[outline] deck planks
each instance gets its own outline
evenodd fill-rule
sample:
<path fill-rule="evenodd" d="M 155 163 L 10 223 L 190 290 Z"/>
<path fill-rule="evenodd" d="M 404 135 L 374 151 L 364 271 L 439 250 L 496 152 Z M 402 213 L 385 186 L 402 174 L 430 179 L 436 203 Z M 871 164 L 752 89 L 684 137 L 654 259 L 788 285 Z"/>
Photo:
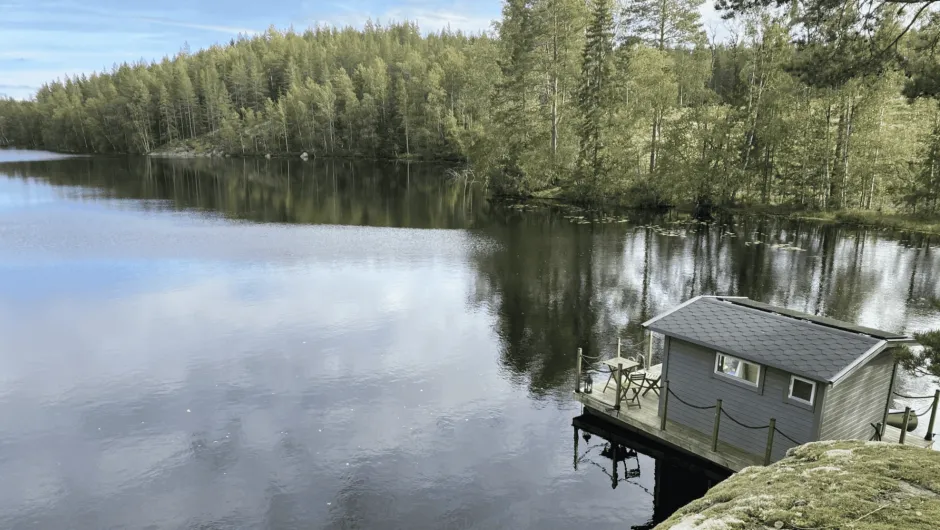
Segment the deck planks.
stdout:
<path fill-rule="evenodd" d="M 616 398 L 616 386 L 612 384 L 605 392 L 600 385 L 590 394 L 584 393 L 574 393 L 575 399 L 582 403 L 592 414 L 600 416 L 627 430 L 646 436 L 666 445 L 736 472 L 749 466 L 762 465 L 764 456 L 750 453 L 719 440 L 718 451 L 711 451 L 711 436 L 672 421 L 667 420 L 666 431 L 660 430 L 660 418 L 658 414 L 658 396 L 651 392 L 644 397 L 640 397 L 640 407 L 627 407 L 627 402 L 622 402 L 620 412 L 613 409 Z M 934 443 L 912 433 L 908 433 L 905 444 L 929 449 Z M 888 426 L 883 439 L 886 442 L 898 443 L 900 429 Z"/>
<path fill-rule="evenodd" d="M 755 455 L 720 441 L 717 452 L 711 451 L 711 437 L 688 427 L 671 421 L 667 421 L 666 430 L 660 431 L 660 419 L 658 415 L 658 396 L 651 392 L 644 397 L 640 397 L 641 407 L 627 407 L 625 402 L 621 404 L 621 411 L 613 410 L 616 397 L 615 385 L 611 385 L 605 392 L 602 387 L 596 388 L 592 394 L 575 393 L 575 398 L 593 413 L 602 416 L 631 431 L 639 433 L 679 450 L 736 472 L 748 466 L 763 464 L 763 455 Z"/>

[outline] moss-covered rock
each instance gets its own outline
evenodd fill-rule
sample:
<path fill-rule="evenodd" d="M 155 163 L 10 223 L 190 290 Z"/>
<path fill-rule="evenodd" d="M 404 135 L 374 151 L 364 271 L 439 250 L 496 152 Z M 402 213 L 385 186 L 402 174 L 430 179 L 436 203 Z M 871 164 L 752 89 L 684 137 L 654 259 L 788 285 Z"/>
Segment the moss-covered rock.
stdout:
<path fill-rule="evenodd" d="M 746 468 L 713 488 L 702 498 L 684 507 L 658 526 L 655 530 L 758 530 L 773 529 L 810 530 L 940 530 L 940 453 L 915 447 L 879 442 L 837 441 L 811 443 L 791 449 L 786 458 L 770 466 Z"/>

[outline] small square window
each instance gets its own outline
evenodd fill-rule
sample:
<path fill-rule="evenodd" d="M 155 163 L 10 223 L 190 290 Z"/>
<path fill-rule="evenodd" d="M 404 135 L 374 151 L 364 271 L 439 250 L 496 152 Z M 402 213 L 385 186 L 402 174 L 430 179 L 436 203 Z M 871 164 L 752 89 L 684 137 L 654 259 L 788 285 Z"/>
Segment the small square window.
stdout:
<path fill-rule="evenodd" d="M 750 385 L 755 386 L 759 386 L 760 370 L 760 366 L 719 352 L 716 355 L 716 361 L 715 372 L 741 381 Z"/>
<path fill-rule="evenodd" d="M 791 376 L 791 379 L 789 393 L 789 398 L 794 400 L 812 405 L 815 397 L 816 383 L 812 381 L 795 376 Z"/>

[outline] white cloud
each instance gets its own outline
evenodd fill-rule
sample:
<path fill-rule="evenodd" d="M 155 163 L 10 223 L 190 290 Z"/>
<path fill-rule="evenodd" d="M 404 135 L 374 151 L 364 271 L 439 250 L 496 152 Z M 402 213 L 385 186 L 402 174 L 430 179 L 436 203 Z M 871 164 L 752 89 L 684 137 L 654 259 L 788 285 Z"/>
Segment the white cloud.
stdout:
<path fill-rule="evenodd" d="M 368 19 L 384 23 L 409 21 L 414 22 L 425 32 L 438 31 L 447 28 L 469 32 L 479 32 L 489 30 L 494 22 L 499 16 L 498 5 L 494 1 L 492 15 L 485 14 L 485 10 L 466 11 L 459 8 L 460 3 L 452 7 L 435 7 L 438 3 L 422 2 L 411 2 L 381 11 L 372 10 L 370 5 L 359 2 L 352 4 L 347 3 L 341 4 L 337 3 L 329 6 L 338 12 L 327 16 L 308 19 L 304 21 L 313 25 L 322 25 L 361 28 Z M 305 2 L 303 6 L 304 11 L 322 11 L 322 4 Z"/>
<path fill-rule="evenodd" d="M 253 35 L 260 32 L 253 29 L 241 27 L 203 24 L 186 22 L 160 17 L 155 17 L 143 16 L 141 17 L 133 17 L 137 20 L 144 22 L 152 23 L 181 28 L 197 29 L 207 31 L 217 32 L 235 35 L 240 34 Z"/>

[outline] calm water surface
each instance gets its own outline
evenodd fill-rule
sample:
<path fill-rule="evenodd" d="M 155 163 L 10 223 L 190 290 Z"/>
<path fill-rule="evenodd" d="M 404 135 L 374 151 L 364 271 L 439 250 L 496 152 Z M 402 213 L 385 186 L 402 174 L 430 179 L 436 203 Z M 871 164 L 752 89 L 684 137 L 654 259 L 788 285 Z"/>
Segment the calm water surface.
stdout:
<path fill-rule="evenodd" d="M 734 294 L 895 331 L 918 331 L 940 326 L 940 257 L 930 237 L 741 218 L 705 225 L 669 217 L 602 223 L 570 219 L 571 212 L 507 207 L 489 203 L 477 187 L 452 180 L 441 167 L 260 160 L 173 161 L 130 158 L 67 158 L 0 150 L 0 269 L 0 528 L 199 528 L 496 528 L 649 527 L 717 481 L 713 474 L 667 454 L 626 454 L 615 434 L 598 431 L 574 443 L 572 423 L 581 410 L 569 399 L 575 350 L 609 354 L 619 334 L 630 345 L 641 341 L 639 322 L 693 295 Z M 904 378 L 900 391 L 931 393 L 929 382 Z"/>

